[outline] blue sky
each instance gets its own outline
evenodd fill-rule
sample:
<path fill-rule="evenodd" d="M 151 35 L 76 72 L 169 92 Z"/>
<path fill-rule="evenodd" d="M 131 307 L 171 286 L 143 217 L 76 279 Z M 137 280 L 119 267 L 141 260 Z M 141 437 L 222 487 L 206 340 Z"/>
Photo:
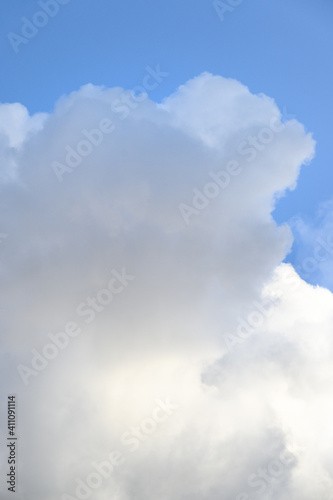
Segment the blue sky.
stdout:
<path fill-rule="evenodd" d="M 222 22 L 209 0 L 171 0 L 167 2 L 123 0 L 116 2 L 105 0 L 86 1 L 70 0 L 59 8 L 59 12 L 26 44 L 20 44 L 16 55 L 8 38 L 10 32 L 20 34 L 23 26 L 22 16 L 31 20 L 40 7 L 36 1 L 15 0 L 4 2 L 0 25 L 2 39 L 0 59 L 1 75 L 1 102 L 22 102 L 32 114 L 37 111 L 51 111 L 55 102 L 62 94 L 70 92 L 89 82 L 99 85 L 131 88 L 141 82 L 147 65 L 154 67 L 158 64 L 170 76 L 149 96 L 154 100 L 160 100 L 171 93 L 181 84 L 204 71 L 236 79 L 247 85 L 252 93 L 262 92 L 274 98 L 280 109 L 294 116 L 312 132 L 317 143 L 316 156 L 310 166 L 303 167 L 297 188 L 278 203 L 274 216 L 279 223 L 298 215 L 314 225 L 318 206 L 332 197 L 331 117 L 333 113 L 331 60 L 333 51 L 333 3 L 329 0 L 244 0 L 230 12 L 226 12 Z M 288 257 L 296 263 L 298 254 L 294 252 Z"/>

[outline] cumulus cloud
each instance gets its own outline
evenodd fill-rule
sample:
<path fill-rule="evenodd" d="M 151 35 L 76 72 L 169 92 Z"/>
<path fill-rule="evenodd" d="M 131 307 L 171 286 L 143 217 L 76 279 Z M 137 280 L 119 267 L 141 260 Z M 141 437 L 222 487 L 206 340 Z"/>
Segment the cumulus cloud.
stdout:
<path fill-rule="evenodd" d="M 15 104 L 0 110 L 1 129 L 10 147 L 8 154 L 15 160 L 16 176 L 2 181 L 0 231 L 9 235 L 1 245 L 2 371 L 7 383 L 2 389 L 2 403 L 8 391 L 18 394 L 19 498 L 54 499 L 85 498 L 129 500 L 150 498 L 247 500 L 259 497 L 285 499 L 329 498 L 332 490 L 332 455 L 327 445 L 330 429 L 332 296 L 329 291 L 306 284 L 290 266 L 280 265 L 293 243 L 289 226 L 277 226 L 271 215 L 278 196 L 295 187 L 301 165 L 313 158 L 314 140 L 295 119 L 284 122 L 273 100 L 263 95 L 252 95 L 247 88 L 235 80 L 204 74 L 186 83 L 158 105 L 142 94 L 133 96 L 119 88 L 107 89 L 90 85 L 60 99 L 51 115 L 32 117 Z M 6 451 L 0 457 L 6 468 Z M 7 129 L 6 115 L 13 116 Z"/>
<path fill-rule="evenodd" d="M 305 218 L 298 215 L 292 218 L 289 222 L 292 229 L 295 240 L 292 257 L 297 271 L 300 276 L 312 284 L 319 284 L 333 290 L 333 201 L 329 200 L 321 204 L 313 221 L 309 221 Z"/>
<path fill-rule="evenodd" d="M 29 138 L 32 134 L 42 130 L 44 122 L 48 114 L 44 113 L 38 113 L 30 118 L 28 111 L 22 104 L 15 103 L 13 104 L 1 104 L 0 109 L 0 155 L 2 167 L 0 180 L 4 182 L 16 177 L 16 157 L 19 149 L 23 142 Z"/>

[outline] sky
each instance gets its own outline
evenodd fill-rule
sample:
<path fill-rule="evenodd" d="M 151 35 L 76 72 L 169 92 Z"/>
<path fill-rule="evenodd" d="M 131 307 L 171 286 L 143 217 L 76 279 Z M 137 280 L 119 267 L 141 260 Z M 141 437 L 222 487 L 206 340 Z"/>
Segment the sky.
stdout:
<path fill-rule="evenodd" d="M 7 417 L 7 396 L 16 395 L 17 442 L 7 427 L 1 427 L 0 459 L 2 472 L 0 491 L 4 498 L 13 498 L 12 486 L 19 500 L 127 499 L 200 500 L 294 500 L 333 499 L 333 340 L 333 211 L 331 154 L 332 78 L 331 73 L 333 4 L 328 0 L 258 0 L 138 2 L 58 0 L 4 2 L 0 25 L 0 152 L 1 162 L 0 183 L 1 365 L 1 414 Z M 8 441 L 13 449 L 15 469 L 10 469 Z"/>
<path fill-rule="evenodd" d="M 330 117 L 333 113 L 331 96 L 332 80 L 330 65 L 333 43 L 331 28 L 333 6 L 330 0 L 267 1 L 263 0 L 243 1 L 231 11 L 221 12 L 222 22 L 212 2 L 204 0 L 187 0 L 158 3 L 151 0 L 112 2 L 98 0 L 94 2 L 71 0 L 60 6 L 59 11 L 27 44 L 20 43 L 16 54 L 8 38 L 10 32 L 21 34 L 23 16 L 31 20 L 38 8 L 38 2 L 15 1 L 6 2 L 0 24 L 3 41 L 1 45 L 1 102 L 22 102 L 31 113 L 52 111 L 55 101 L 62 95 L 69 93 L 87 83 L 109 86 L 119 86 L 130 89 L 141 81 L 147 65 L 159 64 L 170 76 L 150 97 L 156 101 L 161 100 L 190 78 L 205 71 L 239 80 L 255 93 L 262 92 L 275 99 L 280 109 L 298 118 L 314 135 L 317 142 L 316 156 L 309 169 L 304 168 L 298 182 L 298 189 L 282 200 L 276 210 L 275 217 L 281 222 L 297 214 L 312 220 L 320 203 L 331 198 L 331 190 Z"/>

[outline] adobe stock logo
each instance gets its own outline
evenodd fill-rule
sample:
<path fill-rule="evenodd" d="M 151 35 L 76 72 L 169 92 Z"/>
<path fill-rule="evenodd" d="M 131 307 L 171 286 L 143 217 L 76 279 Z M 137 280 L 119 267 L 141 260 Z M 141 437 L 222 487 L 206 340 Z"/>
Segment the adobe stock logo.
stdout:
<path fill-rule="evenodd" d="M 297 464 L 297 457 L 290 451 L 286 449 L 281 452 L 275 459 L 270 460 L 266 467 L 260 467 L 256 472 L 249 475 L 247 483 L 252 488 L 257 488 L 255 491 L 239 493 L 235 500 L 252 500 L 255 498 L 274 498 L 270 493 L 273 493 L 273 485 L 282 480 L 288 474 L 288 470 Z M 261 495 L 265 492 L 265 496 Z"/>
<path fill-rule="evenodd" d="M 10 31 L 7 36 L 16 55 L 19 51 L 20 44 L 28 44 L 28 42 L 38 34 L 39 30 L 47 25 L 49 21 L 49 19 L 55 17 L 59 11 L 59 6 L 67 4 L 71 0 L 39 0 L 38 5 L 42 10 L 35 11 L 31 21 L 26 17 L 22 17 L 21 19 L 23 23 L 21 30 L 21 35 Z"/>
<path fill-rule="evenodd" d="M 191 204 L 180 203 L 178 207 L 184 221 L 188 226 L 190 219 L 193 215 L 199 215 L 210 203 L 213 199 L 217 197 L 227 188 L 234 178 L 240 174 L 243 170 L 243 165 L 235 159 L 228 162 L 223 170 L 209 173 L 210 181 L 205 184 L 202 189 L 194 188 L 192 191 L 194 195 Z M 238 144 L 237 151 L 240 156 L 244 157 L 248 163 L 254 162 L 258 155 L 262 153 L 273 141 L 285 127 L 285 123 L 281 123 L 279 116 L 273 115 L 270 119 L 268 126 L 261 127 L 255 135 L 250 135 Z"/>
<path fill-rule="evenodd" d="M 52 161 L 52 167 L 54 172 L 59 182 L 63 182 L 64 176 L 74 171 L 82 162 L 87 157 L 92 154 L 95 149 L 102 144 L 106 135 L 109 135 L 117 128 L 112 119 L 105 117 L 97 123 L 95 128 L 89 130 L 85 128 L 81 130 L 81 136 L 79 142 L 75 145 L 66 145 L 65 152 L 61 161 Z M 154 69 L 150 66 L 146 66 L 146 72 L 140 85 L 135 86 L 131 91 L 122 91 L 120 95 L 112 101 L 110 107 L 113 114 L 121 120 L 125 120 L 140 104 L 148 98 L 148 92 L 157 88 L 170 73 L 161 70 L 158 63 Z"/>
<path fill-rule="evenodd" d="M 78 322 L 72 320 L 67 322 L 61 330 L 56 333 L 50 332 L 47 334 L 48 342 L 43 345 L 39 351 L 35 348 L 31 349 L 32 357 L 30 363 L 26 365 L 21 364 L 17 365 L 17 370 L 19 375 L 25 386 L 29 384 L 29 377 L 36 377 L 49 366 L 49 363 L 56 359 L 62 350 L 67 348 L 72 338 L 79 336 L 83 331 Z M 120 273 L 116 269 L 112 270 L 112 276 L 105 288 L 100 289 L 94 297 L 89 296 L 77 306 L 76 313 L 80 318 L 84 318 L 84 323 L 89 324 L 93 322 L 97 314 L 101 313 L 113 301 L 114 297 L 125 290 L 128 285 L 135 277 L 127 274 L 124 267 Z"/>
<path fill-rule="evenodd" d="M 259 328 L 263 325 L 266 319 L 271 317 L 279 303 L 279 297 L 276 298 L 264 299 L 259 302 L 257 301 L 253 302 L 253 308 L 245 318 L 237 318 L 237 322 L 238 324 L 236 332 L 233 334 L 227 333 L 223 335 L 223 338 L 229 353 L 233 351 L 236 346 L 242 344 Z"/>
<path fill-rule="evenodd" d="M 225 1 L 215 0 L 213 2 L 213 7 L 215 10 L 221 22 L 223 22 L 225 18 L 225 14 L 228 13 L 232 12 L 236 9 L 235 8 L 242 4 L 245 0 L 229 0 Z"/>
<path fill-rule="evenodd" d="M 66 147 L 66 153 L 65 162 L 63 163 L 56 161 L 52 161 L 52 167 L 59 181 L 62 182 L 65 173 L 71 173 L 76 167 L 80 165 L 83 159 L 91 154 L 95 148 L 103 142 L 105 134 L 109 134 L 116 128 L 108 118 L 103 118 L 99 123 L 97 128 L 89 130 L 85 129 L 81 130 L 81 133 L 85 138 L 79 141 L 75 148 L 68 145 Z"/>
<path fill-rule="evenodd" d="M 75 483 L 75 496 L 66 492 L 62 494 L 61 500 L 85 500 L 89 498 L 101 498 L 92 494 L 97 490 L 103 487 L 112 474 L 114 474 L 119 466 L 127 462 L 126 452 L 118 450 L 112 450 L 104 460 L 91 462 L 92 471 L 86 475 L 84 479 L 76 476 Z M 179 408 L 179 405 L 171 402 L 169 396 L 163 400 L 159 399 L 155 399 L 155 406 L 150 417 L 144 418 L 138 425 L 133 427 L 124 433 L 121 439 L 123 445 L 132 453 L 136 452 L 144 441 L 146 441 L 157 429 L 162 424 Z"/>

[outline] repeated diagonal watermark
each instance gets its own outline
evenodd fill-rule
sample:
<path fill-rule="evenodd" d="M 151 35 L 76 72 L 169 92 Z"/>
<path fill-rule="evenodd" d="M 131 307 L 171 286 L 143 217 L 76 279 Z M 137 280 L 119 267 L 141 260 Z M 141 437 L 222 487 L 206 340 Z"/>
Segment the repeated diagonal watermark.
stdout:
<path fill-rule="evenodd" d="M 199 215 L 210 205 L 211 201 L 219 196 L 230 184 L 234 178 L 240 175 L 243 171 L 243 166 L 238 160 L 234 159 L 227 162 L 224 169 L 214 172 L 209 172 L 209 181 L 200 189 L 196 187 L 192 189 L 193 195 L 191 203 L 182 202 L 178 206 L 179 211 L 185 223 L 189 226 L 191 217 Z M 237 153 L 249 163 L 254 162 L 258 155 L 262 153 L 274 140 L 277 136 L 286 127 L 285 123 L 281 123 L 280 119 L 277 115 L 273 115 L 270 120 L 268 126 L 263 127 L 255 134 L 250 134 L 239 143 L 237 147 Z"/>
<path fill-rule="evenodd" d="M 236 347 L 245 343 L 256 331 L 259 328 L 263 325 L 267 318 L 271 317 L 280 301 L 281 295 L 276 296 L 278 297 L 265 299 L 253 302 L 253 307 L 249 313 L 246 316 L 237 318 L 237 327 L 234 333 L 224 333 L 223 338 L 225 344 L 229 353 L 233 352 Z"/>
<path fill-rule="evenodd" d="M 37 5 L 41 8 L 35 12 L 30 19 L 25 16 L 21 18 L 22 24 L 20 33 L 10 32 L 6 35 L 15 53 L 18 55 L 21 45 L 27 45 L 29 41 L 37 36 L 40 30 L 48 24 L 51 18 L 54 18 L 59 12 L 60 6 L 68 4 L 71 0 L 39 0 Z"/>
<path fill-rule="evenodd" d="M 283 296 L 282 290 L 277 290 L 275 297 L 267 298 L 253 302 L 252 307 L 249 313 L 241 317 L 237 318 L 237 325 L 236 330 L 232 333 L 227 332 L 223 334 L 223 339 L 229 353 L 233 352 L 236 347 L 245 343 L 258 329 L 264 325 L 265 321 L 273 315 L 280 303 Z M 328 233 L 324 232 L 316 238 L 313 247 L 312 254 L 304 257 L 300 263 L 295 266 L 295 270 L 299 276 L 294 276 L 290 270 L 283 278 L 284 283 L 288 283 L 292 287 L 294 292 L 298 289 L 301 284 L 301 279 L 309 279 L 312 273 L 316 271 L 323 262 L 333 259 L 333 233 Z M 288 221 L 290 226 L 298 222 L 299 217 L 293 217 Z"/>
<path fill-rule="evenodd" d="M 116 471 L 120 466 L 126 463 L 128 452 L 135 453 L 150 436 L 156 432 L 156 430 L 172 416 L 175 410 L 179 409 L 179 404 L 171 402 L 169 395 L 163 400 L 157 397 L 155 400 L 155 405 L 150 415 L 142 420 L 136 425 L 127 430 L 122 434 L 121 439 L 123 449 L 121 452 L 119 449 L 111 451 L 102 461 L 95 460 L 91 462 L 92 471 L 83 478 L 75 477 L 74 495 L 67 492 L 62 494 L 61 500 L 85 500 L 91 497 L 92 493 L 105 485 L 107 481 Z"/>
<path fill-rule="evenodd" d="M 333 258 L 333 224 L 329 225 L 330 229 L 330 233 L 325 232 L 316 237 L 312 245 L 311 252 L 299 262 L 294 265 L 295 269 L 302 279 L 308 280 L 312 274 L 319 270 L 321 265 L 322 264 Z M 302 223 L 302 219 L 298 215 L 289 219 L 289 226 L 297 228 Z"/>
<path fill-rule="evenodd" d="M 95 128 L 91 129 L 83 128 L 81 131 L 82 138 L 76 145 L 67 145 L 60 161 L 53 161 L 51 165 L 56 176 L 59 182 L 63 182 L 64 176 L 70 174 L 81 164 L 83 160 L 91 155 L 95 149 L 101 145 L 107 136 L 114 132 L 116 126 L 113 122 L 113 116 L 106 116 L 97 123 Z M 148 98 L 148 91 L 155 90 L 170 73 L 162 71 L 159 64 L 154 68 L 146 65 L 146 72 L 140 85 L 135 86 L 131 91 L 123 91 L 120 96 L 114 99 L 111 104 L 111 111 L 122 120 L 126 119 L 140 104 Z"/>
<path fill-rule="evenodd" d="M 225 21 L 225 16 L 230 14 L 230 13 L 234 12 L 235 9 L 245 1 L 243 0 L 228 0 L 224 1 L 218 0 L 214 0 L 212 4 L 213 7 L 217 15 L 221 22 Z"/>
<path fill-rule="evenodd" d="M 71 339 L 80 335 L 83 330 L 78 321 L 71 320 L 66 323 L 61 331 L 56 333 L 48 332 L 48 342 L 38 351 L 35 347 L 31 351 L 32 356 L 29 365 L 23 364 L 17 365 L 17 370 L 24 385 L 28 385 L 31 377 L 36 377 L 47 368 L 49 362 L 54 360 L 69 344 Z M 112 270 L 112 276 L 106 287 L 99 290 L 94 297 L 89 296 L 76 307 L 76 313 L 79 318 L 83 318 L 84 323 L 91 324 L 95 319 L 112 301 L 115 295 L 122 293 L 128 285 L 135 277 L 127 273 L 124 267 L 120 273 L 116 270 Z"/>
<path fill-rule="evenodd" d="M 248 491 L 239 493 L 235 499 L 236 500 L 250 500 L 262 498 L 264 500 L 268 496 L 261 496 L 271 493 L 275 485 L 279 484 L 290 470 L 290 468 L 296 464 L 297 460 L 296 456 L 291 451 L 285 450 L 266 464 L 260 467 L 254 472 L 249 475 L 247 479 L 247 483 L 249 487 Z"/>

